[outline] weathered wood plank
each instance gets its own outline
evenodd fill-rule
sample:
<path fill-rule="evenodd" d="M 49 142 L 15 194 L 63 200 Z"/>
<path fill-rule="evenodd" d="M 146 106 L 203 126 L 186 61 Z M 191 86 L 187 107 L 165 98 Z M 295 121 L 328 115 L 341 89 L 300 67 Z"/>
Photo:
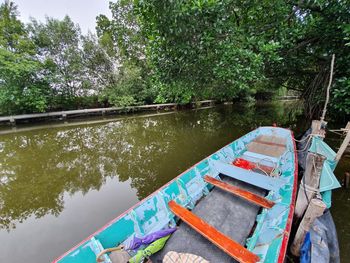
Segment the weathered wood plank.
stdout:
<path fill-rule="evenodd" d="M 256 140 L 253 142 L 260 144 L 262 144 L 270 146 L 274 146 L 281 147 L 285 149 L 286 145 L 284 144 L 275 143 L 271 142 L 261 141 Z"/>
<path fill-rule="evenodd" d="M 126 110 L 149 109 L 155 108 L 174 107 L 178 105 L 177 103 L 168 103 L 164 104 L 158 104 L 144 105 L 125 107 L 118 107 L 100 108 L 86 109 L 76 110 L 62 111 L 42 113 L 30 114 L 26 114 L 0 117 L 0 122 L 6 122 L 27 119 L 41 118 L 50 117 L 56 117 L 74 115 L 80 114 L 95 113 L 104 113 L 114 111 L 118 111 L 126 109 Z M 203 101 L 196 102 L 201 105 L 214 102 L 214 100 L 205 100 Z"/>
<path fill-rule="evenodd" d="M 238 261 L 247 263 L 252 262 L 257 262 L 261 259 L 259 257 L 241 245 L 220 232 L 215 228 L 207 223 L 203 220 L 191 212 L 179 205 L 175 201 L 171 200 L 168 204 L 172 212 L 192 228 L 211 242 L 221 249 L 226 253 Z"/>
<path fill-rule="evenodd" d="M 267 143 L 278 144 L 282 146 L 286 146 L 287 140 L 286 138 L 272 135 L 260 135 L 253 141 L 265 142 Z"/>
<path fill-rule="evenodd" d="M 251 141 L 247 146 L 247 150 L 251 152 L 260 154 L 273 157 L 278 158 L 286 151 L 286 146 L 272 145 L 267 146 L 266 144 L 260 144 L 262 143 L 255 141 Z"/>

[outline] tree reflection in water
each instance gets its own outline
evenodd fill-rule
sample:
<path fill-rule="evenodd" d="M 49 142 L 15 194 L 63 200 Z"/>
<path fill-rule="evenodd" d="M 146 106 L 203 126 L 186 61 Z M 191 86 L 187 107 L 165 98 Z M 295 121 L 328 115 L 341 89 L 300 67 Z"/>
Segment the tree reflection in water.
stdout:
<path fill-rule="evenodd" d="M 254 128 L 263 125 L 271 125 L 274 121 L 285 127 L 294 124 L 299 113 L 294 106 L 289 108 L 278 103 L 269 105 L 246 107 L 230 105 L 195 111 L 183 111 L 168 115 L 140 118 L 130 118 L 105 124 L 87 125 L 65 128 L 46 129 L 3 135 L 0 138 L 0 223 L 1 227 L 9 230 L 32 215 L 39 217 L 49 214 L 57 216 L 64 208 L 63 196 L 65 192 L 71 195 L 79 191 L 85 194 L 93 189 L 99 190 L 108 177 L 118 176 L 119 181 L 125 181 L 131 179 L 131 186 L 137 190 L 138 199 L 142 199 L 191 165 L 215 151 L 219 145 L 224 145 Z"/>

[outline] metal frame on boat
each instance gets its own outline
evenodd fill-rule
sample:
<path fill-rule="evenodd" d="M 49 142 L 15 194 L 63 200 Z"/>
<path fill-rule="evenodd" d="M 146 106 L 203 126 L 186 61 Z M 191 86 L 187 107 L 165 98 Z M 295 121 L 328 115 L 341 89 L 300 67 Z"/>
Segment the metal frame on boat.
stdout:
<path fill-rule="evenodd" d="M 275 127 L 260 127 L 225 146 L 216 152 L 193 166 L 135 205 L 71 249 L 53 262 L 62 263 L 91 263 L 96 262 L 96 257 L 103 249 L 129 243 L 134 237 L 141 237 L 170 226 L 175 226 L 180 218 L 218 247 L 240 262 L 284 262 L 294 211 L 298 168 L 296 150 L 293 133 L 287 129 Z M 262 207 L 257 215 L 254 230 L 242 246 L 233 240 L 214 228 L 210 233 L 204 233 L 201 229 L 209 227 L 190 211 L 204 198 L 210 198 L 208 194 L 215 186 Z M 233 178 L 266 190 L 268 194 L 263 197 L 235 187 L 221 181 L 223 176 Z M 231 248 L 224 247 L 224 244 L 215 239 L 218 234 L 222 238 L 228 238 Z M 234 161 L 240 158 L 249 163 L 249 167 L 242 167 L 235 165 Z M 251 143 L 257 143 L 264 146 L 262 150 Z M 105 263 L 111 262 L 108 256 L 104 255 Z M 280 155 L 276 149 L 279 147 L 284 147 Z M 276 141 L 266 141 L 266 137 Z"/>

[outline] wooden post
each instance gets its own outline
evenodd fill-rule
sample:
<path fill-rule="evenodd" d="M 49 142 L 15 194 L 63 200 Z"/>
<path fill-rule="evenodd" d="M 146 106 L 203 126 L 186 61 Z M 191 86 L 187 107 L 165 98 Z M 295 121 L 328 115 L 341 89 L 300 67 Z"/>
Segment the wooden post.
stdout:
<path fill-rule="evenodd" d="M 302 179 L 300 184 L 295 210 L 295 215 L 297 218 L 301 218 L 305 211 L 311 199 L 315 197 L 316 194 L 319 190 L 319 186 L 321 173 L 323 166 L 323 164 L 326 159 L 326 157 L 320 154 L 314 153 L 309 152 L 306 159 L 306 168 Z"/>
<path fill-rule="evenodd" d="M 16 124 L 16 122 L 13 116 L 11 116 L 10 119 L 10 124 L 13 126 L 17 125 Z"/>
<path fill-rule="evenodd" d="M 295 256 L 299 256 L 300 254 L 300 249 L 304 241 L 306 233 L 308 232 L 312 224 L 317 217 L 321 216 L 326 208 L 326 205 L 322 200 L 315 198 L 313 199 L 312 199 L 300 224 L 295 237 L 292 244 L 291 249 L 292 254 Z"/>
<path fill-rule="evenodd" d="M 337 163 L 341 158 L 341 157 L 345 151 L 348 146 L 350 142 L 350 122 L 348 122 L 345 129 L 344 130 L 347 134 L 345 138 L 336 155 L 335 160 Z"/>
<path fill-rule="evenodd" d="M 66 113 L 62 113 L 62 119 L 66 125 L 67 122 L 68 124 L 67 118 L 67 114 Z"/>
<path fill-rule="evenodd" d="M 327 124 L 327 122 L 318 120 L 313 120 L 311 126 L 312 132 L 310 133 L 315 134 L 322 138 L 325 138 L 325 128 Z"/>
<path fill-rule="evenodd" d="M 349 172 L 345 172 L 344 177 L 344 184 L 345 188 L 349 188 L 350 180 L 350 173 Z"/>

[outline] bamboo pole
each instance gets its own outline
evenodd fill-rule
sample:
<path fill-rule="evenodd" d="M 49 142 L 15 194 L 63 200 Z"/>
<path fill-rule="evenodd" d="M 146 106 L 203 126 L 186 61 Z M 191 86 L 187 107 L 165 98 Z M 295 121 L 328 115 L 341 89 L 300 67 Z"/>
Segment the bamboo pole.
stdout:
<path fill-rule="evenodd" d="M 300 249 L 304 241 L 306 233 L 308 232 L 312 224 L 317 217 L 321 216 L 326 208 L 326 205 L 322 200 L 315 198 L 311 200 L 311 201 L 300 224 L 295 237 L 292 244 L 291 249 L 292 254 L 295 256 L 300 256 Z"/>
<path fill-rule="evenodd" d="M 306 168 L 302 179 L 299 187 L 298 196 L 295 209 L 295 215 L 297 218 L 301 218 L 305 211 L 311 199 L 315 197 L 316 193 L 319 192 L 319 186 L 321 173 L 323 166 L 323 164 L 326 159 L 326 157 L 320 154 L 314 153 L 309 152 L 307 156 L 306 163 Z"/>
<path fill-rule="evenodd" d="M 330 88 L 332 83 L 334 67 L 335 58 L 335 54 L 332 55 L 331 65 L 329 81 L 327 88 L 326 100 L 325 103 L 321 118 L 319 119 L 322 121 L 324 121 L 327 110 L 327 106 L 329 102 L 330 92 Z"/>
<path fill-rule="evenodd" d="M 345 138 L 336 155 L 335 160 L 337 163 L 341 158 L 341 157 L 345 151 L 348 146 L 350 142 L 350 122 L 348 122 L 345 129 L 344 130 L 347 134 Z"/>

